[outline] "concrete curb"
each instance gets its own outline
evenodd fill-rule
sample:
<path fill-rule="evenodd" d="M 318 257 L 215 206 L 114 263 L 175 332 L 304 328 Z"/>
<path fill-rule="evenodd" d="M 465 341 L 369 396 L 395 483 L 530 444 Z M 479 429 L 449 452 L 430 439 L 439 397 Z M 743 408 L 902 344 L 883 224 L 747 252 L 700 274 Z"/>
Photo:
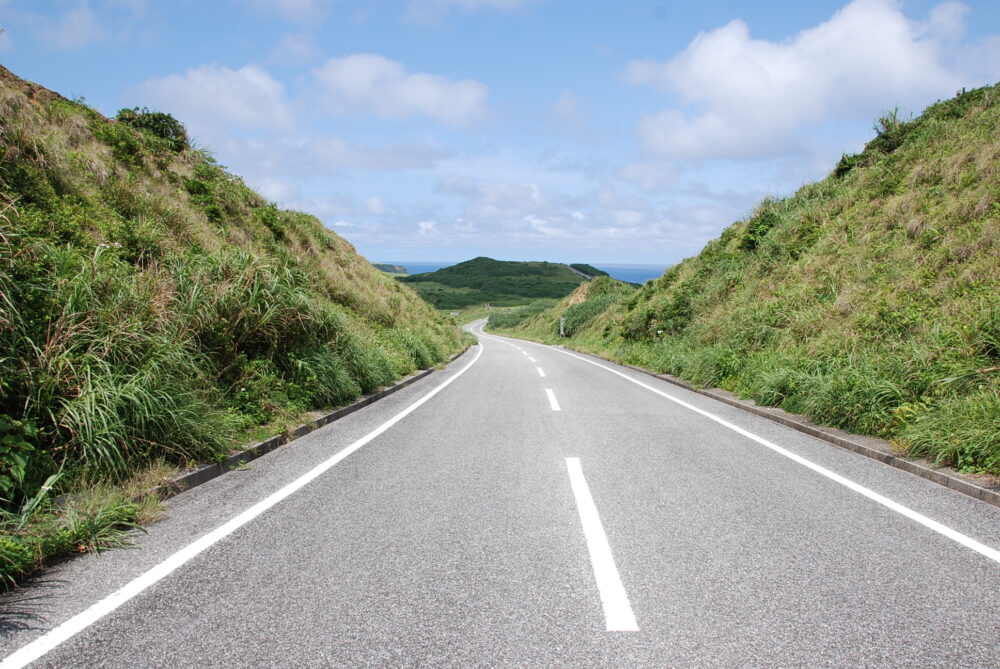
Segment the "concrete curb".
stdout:
<path fill-rule="evenodd" d="M 157 490 L 161 499 L 167 499 L 200 485 L 231 471 L 323 426 L 347 416 L 432 374 L 436 370 L 432 368 L 419 371 L 382 390 L 362 397 L 353 403 L 330 412 L 308 423 L 302 424 L 293 429 L 289 435 L 280 434 L 250 445 L 240 452 L 230 455 L 220 462 L 204 465 L 175 477 Z M 449 363 L 454 361 L 466 353 L 469 347 L 450 357 Z"/>
<path fill-rule="evenodd" d="M 937 466 L 927 460 L 909 459 L 896 455 L 888 442 L 872 437 L 852 434 L 836 428 L 816 425 L 803 416 L 789 413 L 779 408 L 758 406 L 753 400 L 744 400 L 722 389 L 701 389 L 688 382 L 668 374 L 660 374 L 635 366 L 616 362 L 622 366 L 716 400 L 869 458 L 874 459 L 906 472 L 934 482 L 989 504 L 1000 507 L 1000 485 L 985 485 L 949 467 Z M 608 362 L 615 362 L 605 357 L 567 348 L 579 354 Z"/>

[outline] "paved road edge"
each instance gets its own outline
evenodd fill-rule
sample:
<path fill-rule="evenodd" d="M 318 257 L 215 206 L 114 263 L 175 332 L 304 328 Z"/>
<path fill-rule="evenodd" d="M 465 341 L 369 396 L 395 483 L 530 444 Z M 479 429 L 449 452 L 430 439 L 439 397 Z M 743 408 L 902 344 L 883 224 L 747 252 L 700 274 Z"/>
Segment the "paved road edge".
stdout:
<path fill-rule="evenodd" d="M 779 408 L 758 405 L 752 400 L 744 400 L 725 390 L 699 388 L 690 383 L 672 375 L 658 373 L 632 365 L 620 363 L 603 356 L 559 345 L 558 347 L 589 357 L 618 365 L 664 381 L 814 437 L 836 446 L 875 460 L 946 487 L 994 506 L 1000 507 L 1000 486 L 983 485 L 949 467 L 941 467 L 925 460 L 910 459 L 897 455 L 889 443 L 878 438 L 852 434 L 836 428 L 817 425 L 801 415 L 789 413 Z M 497 335 L 517 339 L 509 335 Z M 531 342 L 548 346 L 541 342 Z"/>
<path fill-rule="evenodd" d="M 167 499 L 217 478 L 324 426 L 349 415 L 434 373 L 435 367 L 424 370 L 420 370 L 379 391 L 365 396 L 350 404 L 327 413 L 310 422 L 301 424 L 292 430 L 288 435 L 280 434 L 250 445 L 239 452 L 229 455 L 224 461 L 204 465 L 175 477 L 157 490 L 162 499 Z M 449 364 L 464 355 L 471 348 L 467 346 L 461 351 L 451 356 Z"/>

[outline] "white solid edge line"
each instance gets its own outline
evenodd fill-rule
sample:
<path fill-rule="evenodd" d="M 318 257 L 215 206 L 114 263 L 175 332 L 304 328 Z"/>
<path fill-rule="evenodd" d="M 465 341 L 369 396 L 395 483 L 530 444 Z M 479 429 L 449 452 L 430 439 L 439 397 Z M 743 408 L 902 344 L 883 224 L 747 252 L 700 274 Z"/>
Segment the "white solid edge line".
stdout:
<path fill-rule="evenodd" d="M 544 378 L 546 377 L 545 373 L 541 367 L 536 367 L 537 370 L 540 377 Z"/>
<path fill-rule="evenodd" d="M 572 490 L 575 498 L 588 549 L 593 570 L 604 612 L 607 631 L 638 631 L 638 626 L 616 564 L 595 504 L 591 495 L 578 458 L 565 458 Z"/>
<path fill-rule="evenodd" d="M 545 391 L 549 401 L 552 411 L 562 411 L 559 404 L 552 389 L 546 388 Z"/>
<path fill-rule="evenodd" d="M 386 431 L 425 403 L 462 375 L 477 362 L 482 353 L 483 347 L 479 346 L 476 355 L 470 363 L 431 391 L 371 432 L 340 451 L 335 455 L 233 518 L 221 526 L 176 552 L 145 573 L 134 579 L 121 588 L 0 661 L 0 669 L 21 668 L 34 661 L 175 571 L 193 558 L 297 491 Z"/>
<path fill-rule="evenodd" d="M 608 371 L 701 415 L 763 446 L 896 512 L 1000 564 L 1000 551 L 978 541 L 849 479 L 731 423 L 726 420 L 607 366 L 559 348 L 551 347 L 556 351 Z"/>

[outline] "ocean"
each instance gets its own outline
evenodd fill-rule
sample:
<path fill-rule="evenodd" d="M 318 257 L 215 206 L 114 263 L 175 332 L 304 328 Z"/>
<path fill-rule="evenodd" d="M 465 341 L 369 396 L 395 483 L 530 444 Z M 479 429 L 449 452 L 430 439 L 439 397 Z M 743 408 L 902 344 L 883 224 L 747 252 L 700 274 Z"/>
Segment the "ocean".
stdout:
<path fill-rule="evenodd" d="M 388 264 L 404 266 L 409 274 L 415 274 L 432 272 L 442 268 L 451 266 L 459 262 L 445 262 L 441 261 L 435 262 L 422 261 L 418 262 L 398 261 L 384 261 Z"/>
<path fill-rule="evenodd" d="M 614 278 L 624 281 L 641 284 L 650 279 L 656 278 L 662 275 L 667 267 L 663 265 L 624 264 L 604 264 L 590 263 L 595 267 L 607 272 Z M 437 262 L 425 261 L 414 262 L 404 261 L 384 261 L 390 264 L 404 266 L 409 274 L 414 274 L 430 272 L 456 264 L 458 262 L 435 261 Z"/>
<path fill-rule="evenodd" d="M 591 263 L 593 267 L 607 272 L 614 278 L 620 280 L 640 284 L 644 284 L 647 280 L 660 277 L 665 271 L 667 267 L 663 265 L 615 264 L 603 264 Z"/>

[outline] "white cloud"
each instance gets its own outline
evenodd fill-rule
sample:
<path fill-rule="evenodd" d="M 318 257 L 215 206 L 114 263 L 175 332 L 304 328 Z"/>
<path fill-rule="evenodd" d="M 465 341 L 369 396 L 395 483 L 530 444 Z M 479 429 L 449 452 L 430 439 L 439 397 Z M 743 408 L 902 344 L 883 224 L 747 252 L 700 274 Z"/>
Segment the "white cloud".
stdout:
<path fill-rule="evenodd" d="M 304 155 L 319 165 L 335 167 L 374 170 L 426 169 L 433 167 L 438 159 L 449 155 L 445 149 L 429 144 L 405 144 L 383 147 L 376 147 L 361 145 L 338 138 L 318 138 L 307 141 L 306 146 L 300 146 L 299 150 L 304 151 Z"/>
<path fill-rule="evenodd" d="M 931 11 L 927 23 L 923 26 L 928 34 L 952 41 L 961 39 L 966 32 L 966 18 L 969 13 L 969 8 L 961 2 L 949 1 L 935 6 Z"/>
<path fill-rule="evenodd" d="M 326 100 L 329 106 L 336 111 L 365 110 L 385 118 L 402 118 L 415 115 L 427 116 L 452 125 L 461 125 L 484 115 L 488 88 L 476 80 L 454 81 L 439 75 L 423 73 L 407 73 L 402 64 L 375 54 L 354 54 L 345 57 L 330 59 L 313 73 L 323 86 Z"/>
<path fill-rule="evenodd" d="M 81 48 L 102 40 L 107 37 L 107 31 L 87 2 L 83 1 L 76 6 L 70 9 L 57 22 L 47 22 L 40 31 L 42 40 L 57 48 L 69 50 Z"/>
<path fill-rule="evenodd" d="M 329 0 L 252 0 L 252 4 L 261 10 L 275 14 L 288 21 L 305 25 L 313 24 L 325 18 L 329 7 L 333 3 Z"/>
<path fill-rule="evenodd" d="M 282 203 L 293 201 L 301 198 L 301 191 L 299 187 L 296 183 L 276 177 L 267 175 L 265 176 L 253 177 L 249 180 L 249 184 L 263 195 L 270 201 Z"/>
<path fill-rule="evenodd" d="M 624 181 L 638 186 L 647 191 L 673 187 L 678 179 L 679 171 L 675 165 L 668 163 L 653 161 L 628 164 L 618 172 L 617 176 Z"/>
<path fill-rule="evenodd" d="M 468 200 L 465 209 L 465 216 L 471 218 L 522 218 L 529 215 L 535 215 L 549 211 L 550 205 L 540 187 L 533 183 L 518 183 L 497 181 L 489 182 L 480 182 L 467 175 L 453 175 L 443 180 L 437 187 L 437 192 L 460 196 Z"/>
<path fill-rule="evenodd" d="M 445 148 L 431 144 L 402 144 L 382 146 L 359 144 L 338 137 L 320 136 L 292 136 L 276 138 L 227 138 L 215 149 L 225 150 L 226 155 L 240 167 L 239 173 L 257 172 L 290 175 L 303 179 L 308 179 L 320 175 L 335 177 L 343 170 L 399 171 L 433 169 L 438 161 L 451 155 Z"/>
<path fill-rule="evenodd" d="M 532 3 L 536 0 L 410 0 L 405 15 L 405 19 L 419 23 L 433 23 L 456 10 L 465 13 L 469 13 L 480 10 L 493 10 L 507 12 L 515 11 Z"/>
<path fill-rule="evenodd" d="M 363 201 L 368 214 L 381 216 L 387 213 L 387 209 L 379 197 L 371 197 Z"/>
<path fill-rule="evenodd" d="M 281 130 L 291 129 L 294 124 L 293 116 L 284 98 L 284 86 L 256 65 L 248 65 L 236 70 L 218 65 L 203 65 L 181 74 L 149 79 L 140 85 L 140 92 L 159 108 L 170 112 L 195 131 L 211 132 L 218 128 L 234 124 L 246 127 Z"/>
<path fill-rule="evenodd" d="M 561 133 L 568 133 L 586 141 L 595 140 L 598 136 L 591 124 L 591 116 L 584 108 L 585 101 L 568 90 L 564 90 L 550 108 L 550 120 L 554 129 Z"/>
<path fill-rule="evenodd" d="M 438 234 L 437 226 L 437 222 L 432 220 L 418 221 L 418 234 L 422 236 L 429 236 Z"/>
<path fill-rule="evenodd" d="M 315 43 L 314 37 L 307 33 L 286 33 L 279 38 L 268 54 L 267 61 L 283 65 L 301 65 L 318 59 L 322 53 Z"/>
<path fill-rule="evenodd" d="M 645 149 L 668 158 L 758 158 L 790 151 L 796 144 L 796 133 L 806 125 L 820 123 L 834 114 L 869 116 L 895 104 L 907 104 L 950 93 L 959 85 L 958 78 L 942 64 L 941 35 L 953 39 L 961 32 L 965 6 L 951 1 L 934 9 L 929 21 L 923 24 L 908 19 L 893 0 L 854 0 L 824 23 L 782 43 L 752 38 L 747 24 L 737 19 L 716 30 L 700 33 L 683 52 L 667 62 L 633 61 L 624 74 L 628 82 L 649 86 L 675 96 L 687 109 L 670 108 L 643 118 L 637 131 Z"/>

